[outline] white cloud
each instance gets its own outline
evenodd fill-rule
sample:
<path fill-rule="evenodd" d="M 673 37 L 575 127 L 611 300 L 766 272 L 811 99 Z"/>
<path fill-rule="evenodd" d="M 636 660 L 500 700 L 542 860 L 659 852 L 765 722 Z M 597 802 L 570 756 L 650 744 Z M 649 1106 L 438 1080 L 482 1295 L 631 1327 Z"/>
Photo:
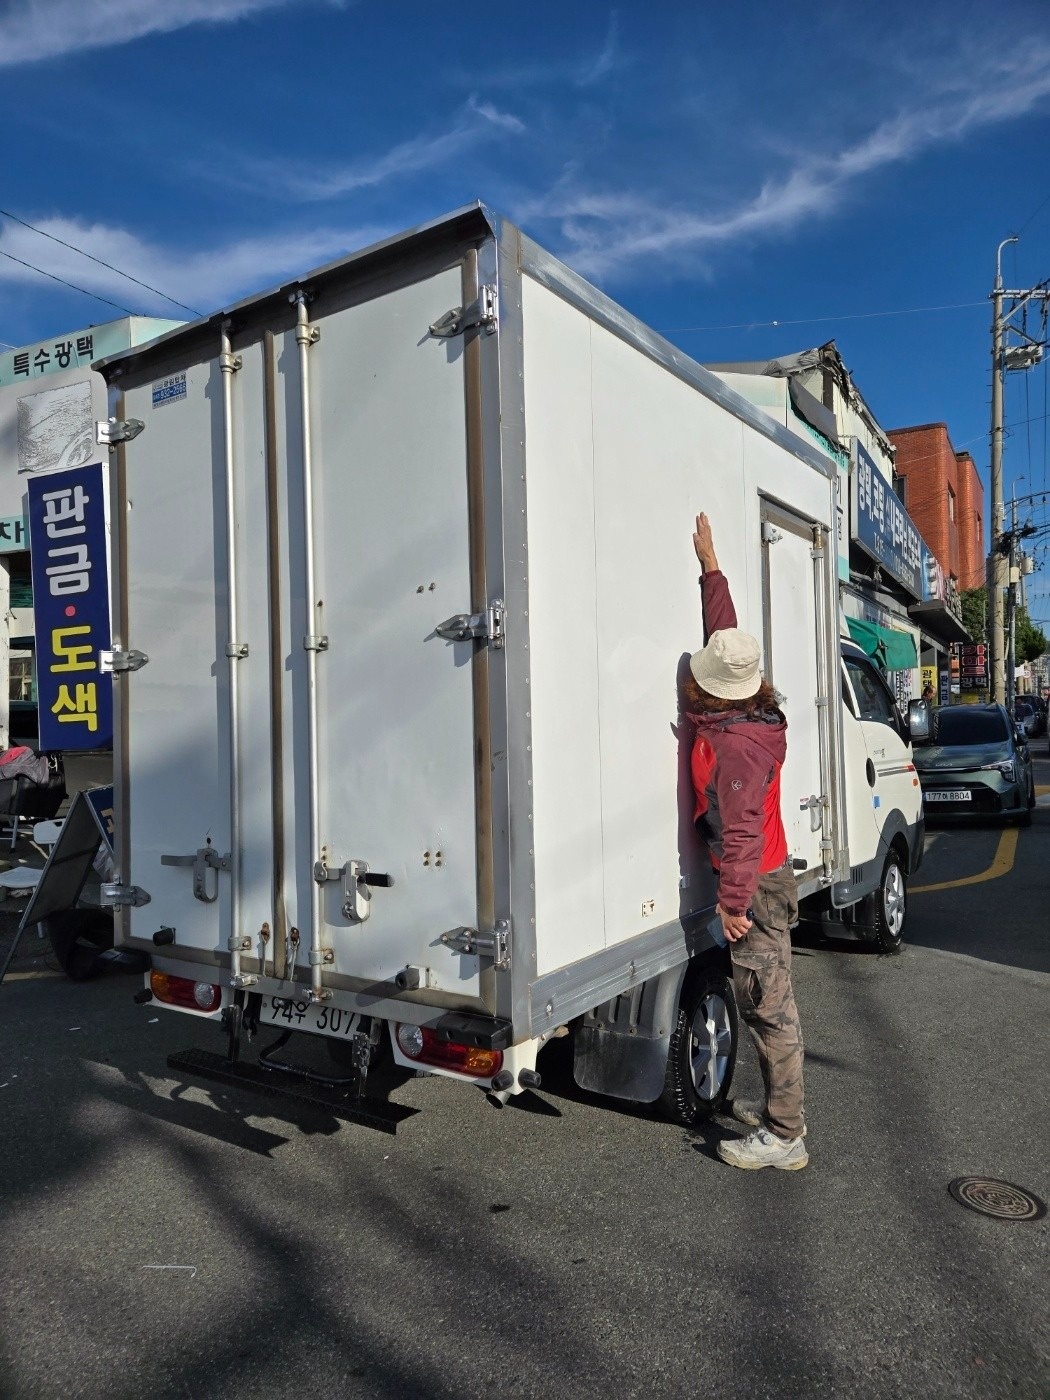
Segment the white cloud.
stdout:
<path fill-rule="evenodd" d="M 123 270 L 185 304 L 209 312 L 288 277 L 315 267 L 349 250 L 367 246 L 390 230 L 376 228 L 312 229 L 242 239 L 198 252 L 186 252 L 146 241 L 126 229 L 59 218 L 36 220 L 37 227 Z M 8 222 L 0 225 L 0 250 L 49 272 L 78 287 L 139 312 L 178 316 L 169 303 L 71 250 L 54 243 L 44 243 L 30 231 Z M 5 258 L 0 258 L 0 282 L 43 285 L 38 274 Z"/>
<path fill-rule="evenodd" d="M 155 34 L 169 33 L 197 24 L 221 24 L 237 21 L 265 11 L 287 6 L 294 0 L 15 0 L 0 17 L 0 67 L 12 67 L 93 49 L 111 47 Z"/>
<path fill-rule="evenodd" d="M 601 49 L 595 54 L 587 54 L 580 57 L 563 55 L 552 61 L 525 63 L 487 70 L 483 74 L 484 86 L 488 88 L 535 88 L 568 84 L 581 88 L 593 86 L 612 73 L 627 66 L 629 61 L 624 54 L 620 43 L 618 13 L 612 10 Z M 478 74 L 465 72 L 456 76 L 465 84 L 478 82 Z"/>
<path fill-rule="evenodd" d="M 642 258 L 676 261 L 694 258 L 731 241 L 785 232 L 808 218 L 825 217 L 836 210 L 861 178 L 915 157 L 933 147 L 957 141 L 982 128 L 1025 115 L 1050 97 L 1050 46 L 1035 45 L 1011 63 L 997 59 L 985 72 L 954 73 L 948 82 L 933 90 L 926 105 L 902 112 L 878 124 L 868 135 L 835 153 L 794 154 L 794 167 L 765 181 L 757 193 L 735 205 L 698 214 L 702 195 L 687 206 L 660 196 L 581 189 L 574 172 L 564 177 L 550 194 L 519 211 L 522 220 L 554 221 L 564 241 L 564 254 L 579 271 L 601 279 Z"/>
<path fill-rule="evenodd" d="M 377 155 L 326 169 L 318 158 L 313 161 L 310 168 L 289 168 L 287 162 L 249 162 L 248 171 L 254 187 L 260 179 L 278 183 L 292 196 L 312 200 L 332 199 L 356 191 L 381 185 L 391 180 L 444 165 L 484 141 L 503 133 L 520 135 L 527 129 L 518 117 L 471 97 L 453 124 L 443 131 L 417 135 Z M 230 178 L 226 170 L 224 180 Z"/>

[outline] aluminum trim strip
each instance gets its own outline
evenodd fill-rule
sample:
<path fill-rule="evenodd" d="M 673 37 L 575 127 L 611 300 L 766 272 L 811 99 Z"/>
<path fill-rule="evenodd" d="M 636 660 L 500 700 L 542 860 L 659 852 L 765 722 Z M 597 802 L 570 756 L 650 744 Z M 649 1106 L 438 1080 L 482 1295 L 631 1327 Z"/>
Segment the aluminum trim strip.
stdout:
<path fill-rule="evenodd" d="M 692 939 L 679 919 L 634 937 L 565 968 L 546 974 L 533 982 L 531 989 L 531 1033 L 536 1038 L 631 989 L 690 958 Z M 713 906 L 690 916 L 689 922 L 702 921 L 715 911 Z"/>

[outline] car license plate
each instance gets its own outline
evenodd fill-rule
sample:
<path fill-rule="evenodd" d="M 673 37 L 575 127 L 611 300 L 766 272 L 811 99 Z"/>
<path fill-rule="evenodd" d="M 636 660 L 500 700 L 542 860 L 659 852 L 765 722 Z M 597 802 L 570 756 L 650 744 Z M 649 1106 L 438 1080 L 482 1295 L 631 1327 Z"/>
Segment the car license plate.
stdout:
<path fill-rule="evenodd" d="M 967 790 L 939 790 L 935 791 L 928 791 L 925 795 L 926 802 L 967 802 L 971 800 L 971 792 Z"/>
<path fill-rule="evenodd" d="M 333 1005 L 312 1003 L 306 1000 L 271 996 L 264 999 L 261 1019 L 268 1024 L 341 1038 L 349 1038 L 357 1031 L 360 1020 L 360 1015 Z"/>

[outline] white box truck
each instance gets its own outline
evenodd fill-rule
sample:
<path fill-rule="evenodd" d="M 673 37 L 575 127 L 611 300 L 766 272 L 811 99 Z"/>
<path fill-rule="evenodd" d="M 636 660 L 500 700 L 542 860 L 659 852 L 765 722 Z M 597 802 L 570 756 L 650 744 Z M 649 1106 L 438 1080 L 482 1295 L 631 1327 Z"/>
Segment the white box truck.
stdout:
<path fill-rule="evenodd" d="M 536 1052 L 568 1027 L 581 1085 L 695 1118 L 722 1103 L 732 1074 L 737 1026 L 709 859 L 691 824 L 690 726 L 679 723 L 677 693 L 688 654 L 703 641 L 692 517 L 708 510 L 742 625 L 760 637 L 790 724 L 782 785 L 786 834 L 805 910 L 891 949 L 902 933 L 906 879 L 922 857 L 922 807 L 905 724 L 873 663 L 838 634 L 835 467 L 480 204 L 370 248 L 107 361 L 112 518 L 116 773 L 117 944 L 152 954 L 143 998 L 222 1025 L 226 1047 L 174 1057 L 179 1068 L 271 1089 L 280 1079 L 272 1053 L 256 1064 L 240 1054 L 244 1038 L 273 1026 L 346 1042 L 361 1083 L 376 1049 L 387 1045 L 398 1064 L 456 1077 L 505 1096 L 537 1084 Z"/>

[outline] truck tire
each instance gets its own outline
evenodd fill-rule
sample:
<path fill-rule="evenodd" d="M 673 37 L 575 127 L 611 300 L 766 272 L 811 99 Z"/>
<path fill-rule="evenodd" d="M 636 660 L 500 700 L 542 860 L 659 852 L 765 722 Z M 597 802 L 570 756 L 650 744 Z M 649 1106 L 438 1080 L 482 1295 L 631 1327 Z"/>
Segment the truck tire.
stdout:
<path fill-rule="evenodd" d="M 862 922 L 870 928 L 872 942 L 881 954 L 897 954 L 900 950 L 907 913 L 907 883 L 903 864 L 897 852 L 891 849 L 887 855 L 879 885 L 864 901 Z"/>
<path fill-rule="evenodd" d="M 670 1040 L 664 1088 L 660 1101 L 661 1110 L 673 1120 L 688 1126 L 709 1117 L 722 1109 L 731 1086 L 738 1046 L 738 1016 L 731 980 L 720 968 L 709 964 L 688 975 L 683 988 Z"/>

